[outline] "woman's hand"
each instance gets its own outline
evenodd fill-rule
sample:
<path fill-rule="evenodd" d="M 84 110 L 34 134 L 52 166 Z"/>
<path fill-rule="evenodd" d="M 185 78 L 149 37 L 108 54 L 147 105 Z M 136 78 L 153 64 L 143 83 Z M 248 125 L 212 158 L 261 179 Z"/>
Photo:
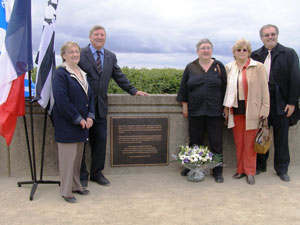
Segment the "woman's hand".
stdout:
<path fill-rule="evenodd" d="M 226 121 L 228 118 L 229 108 L 228 107 L 224 107 L 223 114 L 223 115 Z"/>
<path fill-rule="evenodd" d="M 93 123 L 93 119 L 89 118 L 87 118 L 86 125 L 87 130 L 88 129 L 92 127 Z"/>
<path fill-rule="evenodd" d="M 80 122 L 80 127 L 81 125 L 82 129 L 85 129 L 87 127 L 87 123 L 83 118 Z"/>
<path fill-rule="evenodd" d="M 182 102 L 183 114 L 184 118 L 188 118 L 188 106 L 187 102 Z"/>

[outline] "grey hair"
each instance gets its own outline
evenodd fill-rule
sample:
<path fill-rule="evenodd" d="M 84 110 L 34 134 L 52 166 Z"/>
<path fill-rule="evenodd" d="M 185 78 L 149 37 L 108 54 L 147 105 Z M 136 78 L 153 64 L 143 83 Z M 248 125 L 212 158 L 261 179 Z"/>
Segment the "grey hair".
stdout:
<path fill-rule="evenodd" d="M 213 49 L 213 45 L 211 41 L 207 38 L 202 38 L 204 39 L 199 40 L 196 45 L 197 51 L 201 45 L 205 43 L 206 43 L 210 44 L 212 49 Z"/>
<path fill-rule="evenodd" d="M 94 31 L 102 29 L 102 31 L 103 29 L 106 34 L 105 28 L 103 26 L 99 25 L 95 25 L 90 29 L 89 34 L 90 37 Z"/>
<path fill-rule="evenodd" d="M 273 27 L 276 31 L 277 35 L 279 35 L 279 30 L 277 26 L 272 24 L 267 24 L 263 26 L 262 26 L 259 32 L 261 38 L 263 35 L 263 31 L 268 28 Z"/>

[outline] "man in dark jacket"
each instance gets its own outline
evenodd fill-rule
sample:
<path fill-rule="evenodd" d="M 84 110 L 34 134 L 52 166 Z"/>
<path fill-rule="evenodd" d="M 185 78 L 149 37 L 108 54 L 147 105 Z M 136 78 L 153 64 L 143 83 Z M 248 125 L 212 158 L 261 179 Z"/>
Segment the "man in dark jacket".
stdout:
<path fill-rule="evenodd" d="M 288 139 L 289 126 L 295 124 L 299 118 L 299 108 L 298 104 L 300 83 L 299 58 L 294 50 L 286 47 L 278 43 L 278 37 L 279 31 L 277 26 L 269 24 L 263 26 L 260 30 L 260 36 L 264 46 L 255 51 L 251 55 L 252 58 L 265 64 L 266 69 L 269 75 L 269 81 L 270 103 L 269 125 L 273 126 L 275 155 L 274 153 L 274 169 L 282 181 L 290 182 L 290 178 L 288 174 L 288 168 L 290 161 Z M 264 155 L 258 153 L 257 157 L 257 174 L 266 171 L 268 155 L 268 153 Z"/>
<path fill-rule="evenodd" d="M 107 127 L 107 118 L 106 120 L 108 106 L 107 97 L 108 87 L 110 79 L 113 78 L 122 89 L 132 95 L 147 95 L 147 93 L 138 90 L 132 86 L 118 65 L 116 55 L 112 52 L 104 48 L 104 46 L 106 39 L 106 32 L 104 27 L 96 25 L 91 29 L 89 35 L 90 43 L 87 47 L 83 48 L 82 47 L 79 65 L 82 70 L 86 72 L 88 81 L 93 91 L 95 100 L 95 118 L 93 126 L 90 130 L 89 135 L 89 139 L 91 146 L 91 157 L 92 159 L 90 173 L 90 180 L 94 181 L 101 185 L 107 185 L 110 183 L 101 172 L 104 168 L 106 151 Z M 89 174 L 87 171 L 85 163 L 85 158 L 83 156 L 80 178 L 83 187 L 86 187 Z"/>

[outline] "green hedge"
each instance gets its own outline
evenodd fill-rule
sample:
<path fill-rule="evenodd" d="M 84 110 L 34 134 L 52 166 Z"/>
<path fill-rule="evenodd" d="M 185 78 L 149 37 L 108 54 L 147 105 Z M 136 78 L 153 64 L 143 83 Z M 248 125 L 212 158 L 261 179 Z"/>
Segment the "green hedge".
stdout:
<path fill-rule="evenodd" d="M 177 93 L 180 83 L 183 71 L 182 70 L 174 69 L 168 68 L 170 69 L 139 69 L 124 67 L 122 70 L 133 86 L 140 90 L 144 91 L 150 94 L 173 94 Z M 118 85 L 112 80 L 109 86 L 109 93 L 126 93 L 121 89 L 120 89 Z"/>
<path fill-rule="evenodd" d="M 141 90 L 150 94 L 176 94 L 178 90 L 182 76 L 183 70 L 174 69 L 170 68 L 160 69 L 146 69 L 144 68 L 140 69 L 124 67 L 123 66 L 122 70 L 133 86 L 135 86 L 139 90 Z M 110 83 L 108 92 L 116 94 L 119 93 L 127 93 L 120 89 L 119 87 L 113 79 L 112 79 Z M 36 67 L 32 73 L 32 78 L 35 82 L 36 72 Z"/>

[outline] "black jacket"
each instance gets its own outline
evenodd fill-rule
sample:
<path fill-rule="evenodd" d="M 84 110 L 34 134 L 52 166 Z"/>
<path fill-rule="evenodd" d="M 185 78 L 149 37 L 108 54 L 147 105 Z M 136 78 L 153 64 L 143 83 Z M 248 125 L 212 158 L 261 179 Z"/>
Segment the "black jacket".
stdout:
<path fill-rule="evenodd" d="M 287 104 L 293 105 L 297 105 L 298 103 L 300 92 L 300 80 L 299 59 L 296 53 L 293 49 L 286 47 L 278 43 L 271 51 L 271 62 L 270 77 L 272 76 L 273 80 L 275 83 L 275 95 L 277 108 L 277 114 L 282 115 L 287 114 L 283 111 Z M 255 60 L 264 63 L 265 59 L 267 55 L 267 50 L 264 46 L 253 52 L 252 51 L 251 57 Z M 299 112 L 298 107 L 296 107 L 295 113 L 298 114 Z"/>
<path fill-rule="evenodd" d="M 227 79 L 225 68 L 223 64 L 219 61 L 215 60 L 207 72 L 205 72 L 199 63 L 198 59 L 197 59 L 187 65 L 184 71 L 181 82 L 177 97 L 177 101 L 182 102 L 188 102 L 188 112 L 189 116 L 221 116 L 223 112 L 223 101 L 226 89 Z"/>

